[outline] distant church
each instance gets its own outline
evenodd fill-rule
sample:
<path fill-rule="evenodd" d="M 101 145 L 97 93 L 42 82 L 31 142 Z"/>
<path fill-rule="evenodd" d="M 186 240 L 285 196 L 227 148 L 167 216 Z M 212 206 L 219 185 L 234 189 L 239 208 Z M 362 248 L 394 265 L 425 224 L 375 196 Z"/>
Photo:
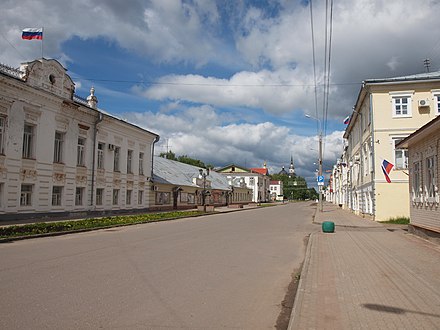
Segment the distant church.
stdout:
<path fill-rule="evenodd" d="M 286 171 L 284 166 L 283 166 L 281 171 L 277 174 L 281 175 L 285 175 L 291 178 L 296 176 L 295 171 L 294 165 L 293 162 L 293 158 L 291 155 L 291 160 L 288 172 Z"/>

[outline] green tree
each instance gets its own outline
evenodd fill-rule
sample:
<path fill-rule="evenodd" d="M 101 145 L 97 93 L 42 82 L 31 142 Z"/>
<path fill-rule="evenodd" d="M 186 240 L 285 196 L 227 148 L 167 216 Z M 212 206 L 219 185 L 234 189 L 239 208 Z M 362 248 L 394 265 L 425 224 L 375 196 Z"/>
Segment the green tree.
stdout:
<path fill-rule="evenodd" d="M 178 159 L 176 157 L 175 152 L 174 154 L 171 150 L 165 153 L 164 152 L 160 153 L 160 157 L 168 159 L 177 161 Z"/>
<path fill-rule="evenodd" d="M 303 177 L 295 175 L 291 176 L 283 174 L 273 174 L 271 177 L 272 180 L 283 181 L 283 191 L 285 199 L 294 200 L 298 200 L 315 199 L 317 195 L 314 188 L 308 188 L 306 180 Z"/>
<path fill-rule="evenodd" d="M 177 161 L 191 165 L 203 168 L 206 168 L 206 165 L 200 160 L 191 158 L 186 155 L 182 155 L 177 158 Z"/>

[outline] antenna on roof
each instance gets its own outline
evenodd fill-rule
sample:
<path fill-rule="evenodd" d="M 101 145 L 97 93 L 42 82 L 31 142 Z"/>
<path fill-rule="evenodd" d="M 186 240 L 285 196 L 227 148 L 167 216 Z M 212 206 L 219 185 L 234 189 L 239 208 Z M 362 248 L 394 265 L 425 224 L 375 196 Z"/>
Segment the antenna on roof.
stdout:
<path fill-rule="evenodd" d="M 427 71 L 429 74 L 430 70 L 430 59 L 428 58 L 427 57 L 424 61 L 424 65 L 426 69 L 426 73 Z"/>

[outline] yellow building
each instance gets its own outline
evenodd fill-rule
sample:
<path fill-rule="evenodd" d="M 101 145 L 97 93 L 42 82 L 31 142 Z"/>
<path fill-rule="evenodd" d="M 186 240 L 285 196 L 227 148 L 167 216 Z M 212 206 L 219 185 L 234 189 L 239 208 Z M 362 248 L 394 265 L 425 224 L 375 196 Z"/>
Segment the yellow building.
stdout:
<path fill-rule="evenodd" d="M 400 141 L 434 118 L 439 114 L 440 86 L 440 71 L 422 74 L 384 79 L 372 79 L 364 81 L 361 88 L 348 125 L 343 138 L 348 140 L 347 157 L 348 161 L 347 206 L 357 214 L 370 215 L 376 220 L 384 221 L 392 217 L 402 216 L 409 217 L 409 196 L 408 183 L 409 179 L 407 150 L 394 148 Z M 383 167 L 385 161 L 394 165 L 389 172 L 385 174 Z"/>

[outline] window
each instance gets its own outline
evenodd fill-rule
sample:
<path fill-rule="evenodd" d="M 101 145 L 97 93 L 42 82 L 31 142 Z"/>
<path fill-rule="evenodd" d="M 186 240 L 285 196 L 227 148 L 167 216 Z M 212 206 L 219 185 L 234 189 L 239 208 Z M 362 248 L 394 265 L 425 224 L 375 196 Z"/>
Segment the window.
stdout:
<path fill-rule="evenodd" d="M 113 194 L 112 199 L 113 205 L 118 205 L 119 203 L 119 189 L 113 189 Z"/>
<path fill-rule="evenodd" d="M 139 175 L 144 175 L 144 164 L 143 166 L 144 158 L 144 154 L 145 153 L 141 152 L 139 154 Z"/>
<path fill-rule="evenodd" d="M 435 197 L 436 193 L 436 187 L 435 166 L 435 158 L 433 155 L 432 157 L 426 158 L 426 188 L 427 198 L 431 198 Z"/>
<path fill-rule="evenodd" d="M 407 169 L 408 167 L 408 150 L 406 149 L 396 149 L 394 146 L 395 151 L 395 165 L 396 169 Z M 394 145 L 395 146 L 401 141 L 405 138 L 401 137 L 399 138 L 393 138 Z"/>
<path fill-rule="evenodd" d="M 104 152 L 105 144 L 101 142 L 98 142 L 97 160 L 97 168 L 100 169 L 104 169 Z"/>
<path fill-rule="evenodd" d="M 132 173 L 132 162 L 133 154 L 133 150 L 128 150 L 127 155 L 127 173 Z"/>
<path fill-rule="evenodd" d="M 20 205 L 21 206 L 28 206 L 32 205 L 32 199 L 33 185 L 29 184 L 22 184 L 21 186 Z"/>
<path fill-rule="evenodd" d="M 64 138 L 64 134 L 60 132 L 55 132 L 55 136 L 54 155 L 54 163 L 62 163 L 63 161 L 63 148 Z"/>
<path fill-rule="evenodd" d="M 103 205 L 103 203 L 104 189 L 102 188 L 97 188 L 96 191 L 96 205 Z"/>
<path fill-rule="evenodd" d="M 411 101 L 411 96 L 409 95 L 401 95 L 397 96 L 393 96 L 392 98 L 393 110 L 393 117 L 410 117 L 412 116 Z"/>
<path fill-rule="evenodd" d="M 420 198 L 421 196 L 422 187 L 421 180 L 421 163 L 416 161 L 413 165 L 412 176 L 413 174 L 412 181 L 412 185 L 413 197 L 416 198 Z"/>
<path fill-rule="evenodd" d="M 60 186 L 53 186 L 52 193 L 52 206 L 61 206 L 62 204 L 62 187 Z"/>
<path fill-rule="evenodd" d="M 85 166 L 85 145 L 86 141 L 85 138 L 80 137 L 78 138 L 77 153 L 77 166 Z"/>
<path fill-rule="evenodd" d="M 143 204 L 143 192 L 144 191 L 140 190 L 138 192 L 138 204 Z"/>
<path fill-rule="evenodd" d="M 4 154 L 6 132 L 5 134 L 6 121 L 6 118 L 1 116 L 0 117 L 0 154 Z"/>
<path fill-rule="evenodd" d="M 24 126 L 23 145 L 23 149 L 22 154 L 23 158 L 33 158 L 33 154 L 34 134 L 34 126 L 26 124 Z"/>
<path fill-rule="evenodd" d="M 82 187 L 78 187 L 76 188 L 75 197 L 75 204 L 76 206 L 80 206 L 84 204 L 83 203 L 84 195 L 83 197 L 84 192 L 84 188 Z"/>
<path fill-rule="evenodd" d="M 131 205 L 132 195 L 132 190 L 127 190 L 126 193 L 126 205 Z"/>
<path fill-rule="evenodd" d="M 156 192 L 156 203 L 157 205 L 164 204 L 169 204 L 170 202 L 170 193 L 168 192 Z"/>
<path fill-rule="evenodd" d="M 120 147 L 115 147 L 114 152 L 114 170 L 115 172 L 119 172 L 120 171 L 119 167 L 120 157 Z"/>
<path fill-rule="evenodd" d="M 252 176 L 249 180 L 249 183 L 252 187 L 255 183 L 254 179 Z"/>
<path fill-rule="evenodd" d="M 434 103 L 434 109 L 436 114 L 439 115 L 440 113 L 440 93 L 436 94 L 435 93 L 433 97 Z"/>

